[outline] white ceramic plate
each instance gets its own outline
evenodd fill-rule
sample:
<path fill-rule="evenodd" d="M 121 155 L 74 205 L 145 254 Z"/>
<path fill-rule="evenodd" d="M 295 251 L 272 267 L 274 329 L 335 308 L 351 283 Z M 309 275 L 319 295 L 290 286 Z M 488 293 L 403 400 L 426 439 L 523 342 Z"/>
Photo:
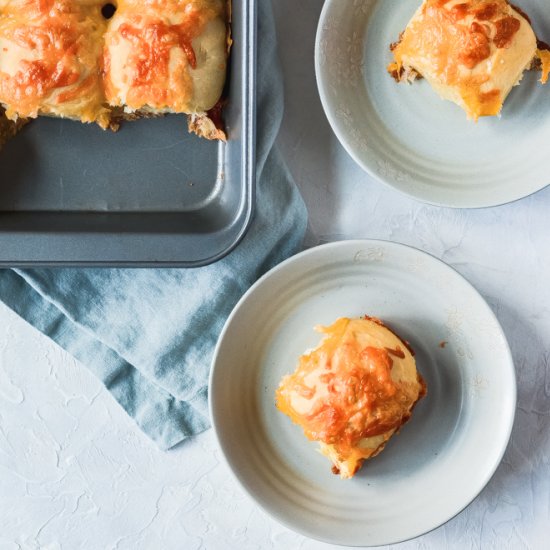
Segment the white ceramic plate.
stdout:
<path fill-rule="evenodd" d="M 492 476 L 506 448 L 514 417 L 516 392 L 514 369 L 507 341 L 493 313 L 474 288 L 446 264 L 418 250 L 390 242 L 361 240 L 339 242 L 308 250 L 284 262 L 265 275 L 245 294 L 228 319 L 216 348 L 210 382 L 210 413 L 220 446 L 228 464 L 246 491 L 274 518 L 297 532 L 331 543 L 362 546 L 388 544 L 418 536 L 446 522 L 473 500 Z M 329 461 L 317 452 L 317 444 L 306 439 L 300 429 L 274 407 L 274 393 L 282 376 L 294 370 L 298 356 L 318 343 L 321 336 L 312 329 L 317 324 L 328 324 L 341 316 L 360 316 L 364 314 L 380 317 L 411 343 L 416 352 L 417 364 L 428 385 L 428 396 L 417 405 L 412 418 L 379 456 L 369 461 L 351 481 L 332 475 Z"/>
<path fill-rule="evenodd" d="M 485 117 L 476 123 L 467 120 L 464 111 L 452 103 L 441 100 L 425 81 L 399 85 L 386 73 L 386 66 L 392 60 L 388 45 L 396 40 L 420 4 L 421 0 L 326 0 L 319 23 L 316 43 L 315 58 L 318 87 L 325 112 L 334 131 L 344 147 L 359 165 L 374 177 L 415 198 L 433 204 L 454 207 L 482 207 L 503 204 L 526 196 L 550 184 L 548 161 L 550 150 L 550 85 L 544 86 L 537 82 L 540 72 L 526 73 L 520 86 L 516 87 L 507 99 L 501 117 Z M 550 42 L 550 15 L 547 0 L 524 0 L 521 7 L 532 17 L 535 33 Z"/>

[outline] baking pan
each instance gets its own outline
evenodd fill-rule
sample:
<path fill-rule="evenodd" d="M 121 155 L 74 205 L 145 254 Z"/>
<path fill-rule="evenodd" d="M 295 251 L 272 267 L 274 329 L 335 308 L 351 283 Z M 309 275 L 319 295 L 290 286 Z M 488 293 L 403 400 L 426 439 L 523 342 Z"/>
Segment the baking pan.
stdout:
<path fill-rule="evenodd" d="M 228 253 L 245 234 L 253 213 L 255 178 L 255 143 L 256 5 L 254 0 L 233 0 L 232 44 L 226 89 L 228 100 L 225 116 L 228 143 L 208 141 L 187 133 L 186 117 L 182 115 L 128 122 L 116 133 L 106 132 L 95 126 L 65 120 L 40 118 L 27 126 L 0 151 L 0 266 L 74 265 L 105 266 L 199 266 L 213 262 Z"/>

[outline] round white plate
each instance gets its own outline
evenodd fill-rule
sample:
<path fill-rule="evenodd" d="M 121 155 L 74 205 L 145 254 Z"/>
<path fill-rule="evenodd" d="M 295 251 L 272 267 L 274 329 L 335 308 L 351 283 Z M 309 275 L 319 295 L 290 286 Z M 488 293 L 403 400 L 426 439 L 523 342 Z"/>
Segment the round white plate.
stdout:
<path fill-rule="evenodd" d="M 507 341 L 493 313 L 473 287 L 444 263 L 421 251 L 391 242 L 363 240 L 339 242 L 311 249 L 284 262 L 262 277 L 243 297 L 227 321 L 216 348 L 210 380 L 210 413 L 219 444 L 228 464 L 246 491 L 273 517 L 295 531 L 331 543 L 363 546 L 389 544 L 418 536 L 446 522 L 473 500 L 492 476 L 506 448 L 514 417 L 516 391 L 514 369 Z M 356 317 L 366 314 L 381 318 L 408 340 L 416 351 L 417 366 L 427 382 L 428 394 L 416 407 L 412 418 L 379 456 L 367 462 L 353 480 L 343 480 L 332 474 L 330 462 L 317 451 L 317 444 L 306 439 L 301 429 L 275 408 L 274 393 L 283 375 L 294 371 L 299 355 L 318 344 L 321 336 L 313 330 L 314 325 L 330 323 L 340 316 Z"/>
<path fill-rule="evenodd" d="M 420 4 L 420 0 L 326 0 L 319 23 L 315 54 L 316 75 L 322 103 L 332 128 L 344 147 L 359 165 L 371 175 L 410 196 L 429 203 L 453 207 L 482 207 L 503 204 L 526 196 L 549 185 L 548 159 L 550 155 L 550 84 L 544 86 L 538 82 L 540 72 L 528 72 L 506 100 L 501 117 L 485 117 L 476 122 L 468 121 L 463 110 L 450 102 L 441 100 L 426 81 L 421 80 L 409 85 L 396 83 L 385 70 L 391 60 L 390 43 L 395 42 Z M 521 7 L 532 17 L 535 31 L 544 39 L 550 40 L 550 15 L 546 0 L 525 0 Z"/>

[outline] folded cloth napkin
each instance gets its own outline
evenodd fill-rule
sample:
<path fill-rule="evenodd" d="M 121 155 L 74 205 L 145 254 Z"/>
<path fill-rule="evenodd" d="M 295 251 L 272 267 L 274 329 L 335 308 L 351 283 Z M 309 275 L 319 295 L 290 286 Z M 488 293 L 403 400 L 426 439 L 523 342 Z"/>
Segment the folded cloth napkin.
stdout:
<path fill-rule="evenodd" d="M 273 144 L 280 125 L 283 109 L 281 75 L 277 62 L 274 23 L 269 0 L 258 0 L 258 106 L 256 211 L 251 227 L 242 241 L 228 256 L 206 267 L 186 269 L 53 268 L 0 270 L 0 299 L 27 321 L 67 350 L 97 376 L 142 430 L 165 450 L 191 435 L 199 433 L 209 427 L 207 400 L 207 383 L 214 347 L 226 319 L 239 298 L 261 274 L 295 252 L 300 247 L 305 230 L 306 212 L 301 198 Z"/>

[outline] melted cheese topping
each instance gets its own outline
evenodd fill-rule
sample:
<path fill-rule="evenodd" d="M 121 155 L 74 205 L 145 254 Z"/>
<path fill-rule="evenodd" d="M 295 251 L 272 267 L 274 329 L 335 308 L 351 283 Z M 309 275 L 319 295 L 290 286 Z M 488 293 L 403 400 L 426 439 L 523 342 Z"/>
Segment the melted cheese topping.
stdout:
<path fill-rule="evenodd" d="M 326 336 L 316 349 L 301 356 L 296 371 L 292 374 L 284 377 L 276 393 L 276 404 L 279 410 L 289 416 L 291 420 L 302 427 L 307 438 L 320 442 L 322 452 L 332 460 L 338 473 L 343 477 L 351 477 L 359 468 L 363 460 L 377 454 L 388 440 L 410 416 L 412 408 L 416 402 L 425 392 L 425 385 L 417 372 L 414 358 L 407 345 L 377 319 L 365 317 L 361 319 L 340 318 L 330 327 L 318 327 Z"/>
<path fill-rule="evenodd" d="M 104 106 L 104 97 L 100 74 L 100 57 L 102 36 L 106 26 L 100 10 L 102 3 L 94 2 L 81 3 L 68 0 L 12 0 L 3 3 L 0 21 L 0 102 L 6 106 L 6 116 L 10 119 L 33 117 L 42 114 L 71 118 L 87 122 L 97 122 L 104 127 L 108 126 L 109 112 Z"/>
<path fill-rule="evenodd" d="M 548 78 L 550 74 L 550 50 L 543 50 L 539 49 L 537 52 L 537 56 L 541 62 L 541 68 L 542 72 L 541 76 L 541 80 L 540 80 L 542 84 L 546 84 L 548 82 Z"/>
<path fill-rule="evenodd" d="M 403 69 L 413 69 L 424 77 L 442 98 L 453 101 L 465 110 L 469 118 L 476 120 L 481 116 L 492 116 L 500 113 L 503 103 L 513 86 L 519 83 L 523 73 L 531 64 L 536 52 L 536 38 L 528 21 L 508 4 L 507 0 L 425 0 L 411 20 L 393 51 L 395 60 L 388 68 L 389 72 L 400 74 Z"/>
<path fill-rule="evenodd" d="M 96 122 L 105 129 L 119 106 L 129 113 L 138 110 L 160 113 L 168 112 L 202 114 L 214 107 L 221 95 L 225 79 L 227 52 L 227 0 L 119 0 L 114 17 L 108 21 L 102 15 L 103 0 L 0 0 L 0 102 L 5 108 L 6 117 L 14 121 L 20 118 L 34 118 L 40 115 L 66 117 L 84 122 Z"/>
<path fill-rule="evenodd" d="M 225 21 L 225 2 L 221 0 L 120 0 L 105 37 L 104 56 L 105 88 L 108 103 L 113 106 L 124 106 L 128 112 L 144 108 L 157 112 L 197 112 L 209 110 L 220 97 L 225 77 L 227 47 Z"/>

